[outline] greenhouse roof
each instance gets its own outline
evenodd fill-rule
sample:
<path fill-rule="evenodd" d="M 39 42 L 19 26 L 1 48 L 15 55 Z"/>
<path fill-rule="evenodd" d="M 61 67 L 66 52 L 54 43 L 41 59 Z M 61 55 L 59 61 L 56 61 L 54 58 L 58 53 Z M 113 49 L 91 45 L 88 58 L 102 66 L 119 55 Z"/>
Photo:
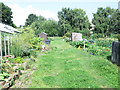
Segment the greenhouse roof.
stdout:
<path fill-rule="evenodd" d="M 21 32 L 16 29 L 8 25 L 1 23 L 0 24 L 0 30 L 1 32 L 12 33 L 19 33 Z"/>

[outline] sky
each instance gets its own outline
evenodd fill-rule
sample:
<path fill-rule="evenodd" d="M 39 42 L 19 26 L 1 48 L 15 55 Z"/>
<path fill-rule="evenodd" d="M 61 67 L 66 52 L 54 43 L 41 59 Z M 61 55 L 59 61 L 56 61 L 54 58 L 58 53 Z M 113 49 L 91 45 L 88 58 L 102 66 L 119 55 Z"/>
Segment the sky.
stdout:
<path fill-rule="evenodd" d="M 116 9 L 118 8 L 118 4 L 119 0 L 0 0 L 0 2 L 2 2 L 6 5 L 10 7 L 13 13 L 13 21 L 17 26 L 22 25 L 26 24 L 25 23 L 25 21 L 29 14 L 33 13 L 34 14 L 43 16 L 48 19 L 53 19 L 57 21 L 58 21 L 57 13 L 63 9 L 61 8 L 69 8 L 73 9 L 76 8 L 80 8 L 86 11 L 87 16 L 88 14 L 89 21 L 91 21 L 93 17 L 93 14 L 91 13 L 95 13 L 97 12 L 97 8 L 102 7 L 104 8 L 108 6 L 112 8 Z"/>

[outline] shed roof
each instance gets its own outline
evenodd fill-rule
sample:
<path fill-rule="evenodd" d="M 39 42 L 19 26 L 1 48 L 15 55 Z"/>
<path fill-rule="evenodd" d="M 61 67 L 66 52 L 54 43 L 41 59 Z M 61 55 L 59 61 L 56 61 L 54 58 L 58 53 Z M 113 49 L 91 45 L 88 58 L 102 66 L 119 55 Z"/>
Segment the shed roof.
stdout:
<path fill-rule="evenodd" d="M 15 32 L 19 33 L 21 32 L 16 29 L 8 25 L 1 23 L 0 24 L 0 30 L 1 32 L 12 33 L 17 33 Z"/>
<path fill-rule="evenodd" d="M 47 33 L 43 32 L 38 35 L 44 34 L 47 35 Z"/>

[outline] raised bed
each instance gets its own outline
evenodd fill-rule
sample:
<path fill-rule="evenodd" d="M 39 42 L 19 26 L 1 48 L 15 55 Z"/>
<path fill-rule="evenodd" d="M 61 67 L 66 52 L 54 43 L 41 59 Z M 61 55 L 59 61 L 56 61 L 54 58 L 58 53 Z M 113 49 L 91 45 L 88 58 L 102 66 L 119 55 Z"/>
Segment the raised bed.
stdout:
<path fill-rule="evenodd" d="M 9 89 L 14 83 L 16 79 L 17 80 L 20 76 L 21 74 L 22 76 L 22 73 L 19 69 L 17 72 L 11 75 L 9 75 L 11 76 L 4 81 L 1 81 L 0 84 L 0 88 L 1 86 L 3 90 L 5 89 Z"/>

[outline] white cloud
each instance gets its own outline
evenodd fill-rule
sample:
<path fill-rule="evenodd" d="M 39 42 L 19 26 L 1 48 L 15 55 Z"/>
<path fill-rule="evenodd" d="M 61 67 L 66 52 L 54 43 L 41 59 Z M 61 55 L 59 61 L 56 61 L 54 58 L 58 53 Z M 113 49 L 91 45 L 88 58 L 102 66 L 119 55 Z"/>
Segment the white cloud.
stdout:
<path fill-rule="evenodd" d="M 48 19 L 51 18 L 55 20 L 58 20 L 57 15 L 58 14 L 50 11 L 44 10 L 39 10 L 32 7 L 33 6 L 22 7 L 15 3 L 12 4 L 8 5 L 12 10 L 13 14 L 13 21 L 17 26 L 22 25 L 26 24 L 25 23 L 26 17 L 27 19 L 28 15 L 32 13 L 37 15 L 38 17 L 39 15 L 43 16 Z"/>
<path fill-rule="evenodd" d="M 9 2 L 118 2 L 120 0 L 2 0 L 0 1 Z"/>

